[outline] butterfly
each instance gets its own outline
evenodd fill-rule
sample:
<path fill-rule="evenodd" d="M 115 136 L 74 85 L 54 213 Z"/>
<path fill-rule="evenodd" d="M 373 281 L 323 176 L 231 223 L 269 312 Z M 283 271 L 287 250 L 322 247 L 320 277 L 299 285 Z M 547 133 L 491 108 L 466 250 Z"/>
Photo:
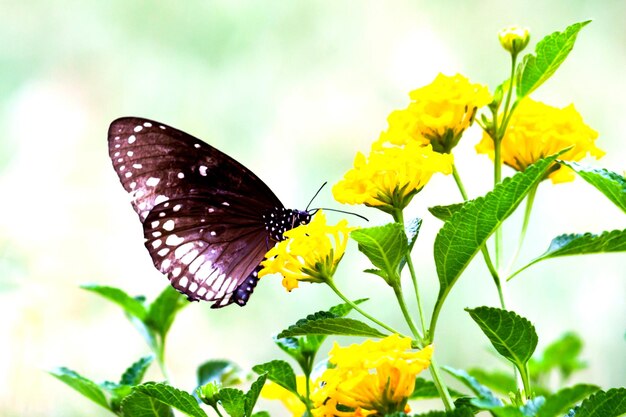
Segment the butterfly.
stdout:
<path fill-rule="evenodd" d="M 310 211 L 286 209 L 267 185 L 253 173 L 234 159 L 193 136 L 162 123 L 137 117 L 123 117 L 112 122 L 108 131 L 108 148 L 113 167 L 126 191 L 130 194 L 131 203 L 143 226 L 146 247 L 156 268 L 168 277 L 172 286 L 192 301 L 203 300 L 213 302 L 212 308 L 220 308 L 234 303 L 244 307 L 257 284 L 260 264 L 268 250 L 277 242 L 284 239 L 283 232 L 312 220 Z"/>

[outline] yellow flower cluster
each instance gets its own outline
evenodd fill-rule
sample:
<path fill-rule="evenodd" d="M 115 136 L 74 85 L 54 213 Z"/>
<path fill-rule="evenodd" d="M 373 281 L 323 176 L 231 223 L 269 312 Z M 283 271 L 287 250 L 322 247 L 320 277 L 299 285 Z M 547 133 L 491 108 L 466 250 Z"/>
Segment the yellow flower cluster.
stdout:
<path fill-rule="evenodd" d="M 333 187 L 333 195 L 337 201 L 349 204 L 365 204 L 369 206 L 388 206 L 398 208 L 404 208 L 410 201 L 413 195 L 424 187 L 434 173 L 439 172 L 450 174 L 452 170 L 452 156 L 435 152 L 430 145 L 424 146 L 413 142 L 407 144 L 403 147 L 392 147 L 374 146 L 368 158 L 360 152 L 356 155 L 353 168 L 345 174 L 344 178 Z"/>
<path fill-rule="evenodd" d="M 501 154 L 502 162 L 518 171 L 524 171 L 527 167 L 540 159 L 572 146 L 573 148 L 560 156 L 560 160 L 579 161 L 589 154 L 597 158 L 603 157 L 604 152 L 595 146 L 595 141 L 599 134 L 585 124 L 581 116 L 572 105 L 562 108 L 556 108 L 526 97 L 518 106 L 511 118 L 506 133 L 501 142 Z M 549 176 L 553 183 L 567 182 L 573 180 L 574 174 L 569 168 L 556 166 Z M 477 153 L 485 153 L 494 159 L 494 144 L 490 136 L 484 133 L 482 139 L 476 147 Z"/>
<path fill-rule="evenodd" d="M 317 282 L 325 282 L 332 278 L 336 268 L 345 251 L 349 234 L 354 228 L 348 226 L 346 220 L 342 220 L 335 226 L 327 225 L 324 213 L 319 209 L 309 224 L 299 226 L 284 233 L 285 239 L 269 250 L 262 264 L 264 268 L 259 273 L 259 277 L 274 273 L 280 273 L 283 277 L 283 286 L 289 291 L 298 287 L 298 281 Z"/>
<path fill-rule="evenodd" d="M 468 128 L 471 123 L 478 108 L 487 104 L 492 100 L 487 88 L 479 84 L 473 84 L 465 77 L 459 74 L 452 76 L 439 74 L 431 84 L 415 90 L 409 94 L 412 101 L 406 109 L 392 112 L 388 119 L 389 129 L 380 139 L 399 145 L 414 141 L 421 143 L 430 143 L 436 152 L 449 153 L 458 142 L 464 130 Z"/>
<path fill-rule="evenodd" d="M 432 353 L 432 346 L 428 346 L 419 351 L 411 351 L 411 340 L 395 334 L 379 341 L 368 340 L 361 344 L 342 347 L 335 344 L 330 353 L 330 362 L 334 367 L 326 370 L 318 382 L 319 388 L 311 395 L 316 408 L 312 411 L 314 417 L 349 417 L 375 415 L 382 415 L 405 410 L 408 398 L 414 389 L 416 375 L 429 366 Z"/>
<path fill-rule="evenodd" d="M 299 397 L 290 391 L 273 382 L 270 381 L 263 386 L 261 394 L 264 398 L 271 400 L 277 400 L 281 401 L 287 410 L 292 413 L 292 417 L 302 417 L 306 411 L 306 406 Z M 303 374 L 296 377 L 296 384 L 298 393 L 304 397 L 306 394 L 306 378 Z"/>

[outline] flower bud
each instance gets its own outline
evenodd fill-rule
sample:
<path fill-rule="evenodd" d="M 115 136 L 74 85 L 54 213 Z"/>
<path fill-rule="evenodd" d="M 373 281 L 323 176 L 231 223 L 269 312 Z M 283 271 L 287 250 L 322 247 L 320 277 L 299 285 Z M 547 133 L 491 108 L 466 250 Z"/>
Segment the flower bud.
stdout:
<path fill-rule="evenodd" d="M 215 407 L 219 400 L 219 396 L 220 384 L 216 382 L 210 382 L 200 387 L 196 390 L 198 397 L 206 404 Z"/>
<path fill-rule="evenodd" d="M 514 57 L 520 52 L 528 45 L 530 38 L 530 34 L 528 29 L 520 27 L 512 26 L 513 27 L 506 28 L 502 30 L 498 33 L 498 37 L 500 42 L 504 49 L 508 50 Z"/>

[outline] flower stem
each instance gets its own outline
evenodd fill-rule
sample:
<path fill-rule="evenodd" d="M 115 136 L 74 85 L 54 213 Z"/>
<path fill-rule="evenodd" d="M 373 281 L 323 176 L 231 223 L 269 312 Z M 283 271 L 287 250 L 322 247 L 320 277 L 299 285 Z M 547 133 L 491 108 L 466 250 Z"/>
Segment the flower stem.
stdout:
<path fill-rule="evenodd" d="M 401 309 L 404 317 L 412 333 L 414 338 L 421 344 L 423 344 L 423 336 L 420 332 L 415 326 L 406 306 L 402 292 L 401 286 L 399 284 L 399 278 L 398 281 L 398 285 L 394 285 L 393 288 L 395 294 Z"/>
<path fill-rule="evenodd" d="M 425 317 L 423 311 L 417 278 L 411 256 L 410 249 L 408 247 L 406 252 L 405 257 L 410 273 L 411 277 L 418 309 L 418 312 L 422 329 L 422 331 L 426 331 L 426 326 Z M 403 229 L 405 228 L 403 213 L 402 209 L 396 209 L 393 214 L 394 220 L 398 223 L 402 225 Z"/>
<path fill-rule="evenodd" d="M 461 194 L 464 201 L 468 201 L 468 196 L 466 192 L 463 184 L 458 171 L 455 164 L 453 164 L 452 167 L 452 171 L 454 179 Z"/>
<path fill-rule="evenodd" d="M 528 225 L 538 185 L 537 183 L 536 185 L 532 187 L 528 194 L 527 198 L 523 222 L 519 238 L 517 247 L 513 256 L 512 257 L 506 270 L 506 276 L 508 276 L 512 268 L 518 257 L 525 238 Z"/>
<path fill-rule="evenodd" d="M 351 306 L 351 307 L 362 315 L 378 325 L 391 332 L 403 336 L 407 336 L 385 324 L 373 317 L 364 311 L 360 308 L 353 302 L 343 295 L 335 285 L 332 279 L 327 279 L 326 283 L 342 300 Z"/>
<path fill-rule="evenodd" d="M 440 395 L 446 409 L 448 411 L 454 410 L 455 406 L 452 398 L 444 382 L 439 373 L 439 369 L 437 364 L 434 358 L 431 359 L 431 364 L 429 368 L 434 383 Z"/>

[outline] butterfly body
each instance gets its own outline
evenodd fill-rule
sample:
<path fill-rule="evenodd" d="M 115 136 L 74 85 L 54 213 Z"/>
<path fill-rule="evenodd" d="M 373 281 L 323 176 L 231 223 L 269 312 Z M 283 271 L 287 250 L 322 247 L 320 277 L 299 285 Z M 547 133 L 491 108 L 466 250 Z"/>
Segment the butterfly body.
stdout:
<path fill-rule="evenodd" d="M 215 309 L 231 304 L 245 305 L 258 281 L 259 264 L 268 250 L 278 241 L 282 240 L 285 231 L 311 220 L 309 212 L 286 209 L 270 189 L 249 170 L 226 154 L 190 135 L 161 123 L 145 119 L 128 117 L 112 121 L 108 134 L 109 152 L 115 170 L 122 184 L 131 197 L 131 203 L 143 224 L 145 244 L 156 268 L 168 277 L 172 286 L 192 300 L 212 301 Z"/>

